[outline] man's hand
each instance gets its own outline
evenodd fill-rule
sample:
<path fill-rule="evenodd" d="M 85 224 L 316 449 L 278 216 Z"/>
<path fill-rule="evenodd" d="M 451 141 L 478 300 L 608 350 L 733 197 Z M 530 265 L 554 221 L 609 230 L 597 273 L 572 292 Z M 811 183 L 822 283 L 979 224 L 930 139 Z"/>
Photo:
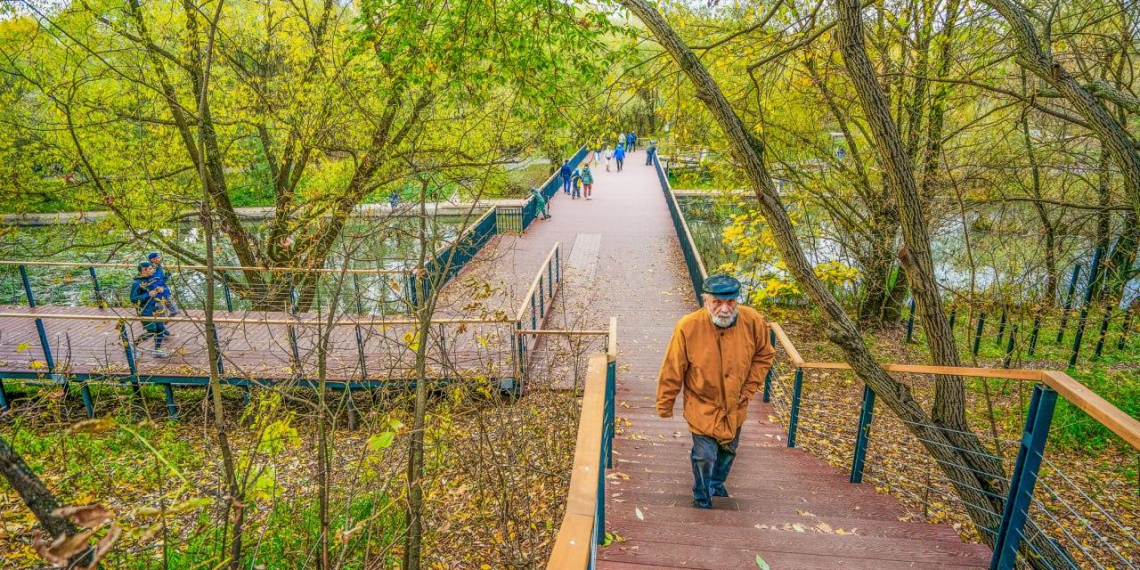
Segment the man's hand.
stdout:
<path fill-rule="evenodd" d="M 149 296 L 152 297 L 156 296 L 158 293 L 158 291 L 156 290 L 151 290 L 147 292 Z"/>

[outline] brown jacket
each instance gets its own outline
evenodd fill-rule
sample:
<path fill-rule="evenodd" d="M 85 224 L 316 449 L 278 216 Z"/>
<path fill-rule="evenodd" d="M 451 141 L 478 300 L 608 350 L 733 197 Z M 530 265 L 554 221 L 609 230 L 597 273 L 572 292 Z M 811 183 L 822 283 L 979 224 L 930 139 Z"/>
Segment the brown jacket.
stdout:
<path fill-rule="evenodd" d="M 714 325 L 706 309 L 702 308 L 682 318 L 675 327 L 658 377 L 657 412 L 663 418 L 672 417 L 677 394 L 684 388 L 683 413 L 692 432 L 714 438 L 723 443 L 730 442 L 746 418 L 749 399 L 757 392 L 775 357 L 775 352 L 769 341 L 769 329 L 764 319 L 752 308 L 739 306 L 737 321 L 730 327 L 721 330 Z"/>

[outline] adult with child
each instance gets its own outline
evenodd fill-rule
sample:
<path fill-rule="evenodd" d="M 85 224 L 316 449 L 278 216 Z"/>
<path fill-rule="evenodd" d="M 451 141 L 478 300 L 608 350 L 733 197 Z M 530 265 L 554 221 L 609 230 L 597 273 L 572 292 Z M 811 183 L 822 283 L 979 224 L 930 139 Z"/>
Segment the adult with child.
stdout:
<path fill-rule="evenodd" d="M 581 170 L 581 179 L 583 186 L 583 192 L 586 200 L 591 200 L 592 188 L 594 180 L 593 175 L 588 165 L 584 165 Z"/>
<path fill-rule="evenodd" d="M 179 311 L 173 298 L 172 291 L 167 282 L 167 276 L 163 266 L 163 259 L 161 253 L 157 252 L 150 252 L 147 257 L 149 263 L 154 267 L 153 278 L 153 287 L 161 287 L 162 291 L 156 298 L 160 300 L 164 304 L 167 311 L 167 315 L 172 316 L 178 315 Z"/>
<path fill-rule="evenodd" d="M 140 316 L 158 319 L 167 316 L 166 305 L 159 296 L 170 293 L 167 288 L 154 278 L 156 267 L 146 260 L 137 264 L 138 273 L 131 285 L 130 298 Z M 165 358 L 169 356 L 168 352 L 162 350 L 162 344 L 171 334 L 162 320 L 146 320 L 143 325 L 147 332 L 140 336 L 136 341 L 143 341 L 153 337 L 155 341 L 155 345 L 152 355 L 158 358 Z"/>
<path fill-rule="evenodd" d="M 582 178 L 582 173 L 580 167 L 573 170 L 572 181 L 572 191 L 571 198 L 576 199 L 581 196 Z"/>
<path fill-rule="evenodd" d="M 624 145 L 618 145 L 614 152 L 614 157 L 616 161 L 617 167 L 617 172 L 621 172 L 622 170 L 625 157 L 626 153 Z"/>
<path fill-rule="evenodd" d="M 569 163 L 569 159 L 565 159 L 559 170 L 559 174 L 563 182 L 563 190 L 566 194 L 570 194 L 573 170 Z"/>

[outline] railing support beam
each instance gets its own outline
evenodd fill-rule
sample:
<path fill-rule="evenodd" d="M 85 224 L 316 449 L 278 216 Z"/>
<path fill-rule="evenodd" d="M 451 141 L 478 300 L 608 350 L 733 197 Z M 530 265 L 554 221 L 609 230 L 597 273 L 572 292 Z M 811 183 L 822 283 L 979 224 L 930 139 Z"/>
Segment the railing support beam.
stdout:
<path fill-rule="evenodd" d="M 875 397 L 875 392 L 865 384 L 857 433 L 850 477 L 850 483 L 861 483 L 862 479 L 867 447 L 872 420 Z"/>
<path fill-rule="evenodd" d="M 1011 570 L 1015 567 L 1018 549 L 1034 491 L 1058 394 L 1050 388 L 1039 384 L 1035 386 L 1027 415 L 1026 423 L 1010 483 L 1009 493 L 995 540 L 990 570 Z"/>
<path fill-rule="evenodd" d="M 791 448 L 795 448 L 796 435 L 802 387 L 803 368 L 796 368 L 795 372 L 793 389 L 789 420 L 787 447 Z"/>

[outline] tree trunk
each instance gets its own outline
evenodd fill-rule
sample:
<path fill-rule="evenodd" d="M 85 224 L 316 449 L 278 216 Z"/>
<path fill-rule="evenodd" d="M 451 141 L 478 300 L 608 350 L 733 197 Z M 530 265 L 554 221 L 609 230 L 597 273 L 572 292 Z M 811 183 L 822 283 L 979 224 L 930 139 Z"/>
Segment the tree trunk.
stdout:
<path fill-rule="evenodd" d="M 970 516 L 981 528 L 997 528 L 1000 518 L 992 513 L 1002 511 L 1005 492 L 1000 463 L 970 461 L 959 442 L 951 439 L 954 434 L 931 420 L 911 395 L 909 387 L 895 380 L 876 363 L 854 324 L 812 271 L 764 163 L 762 143 L 751 136 L 708 71 L 669 26 L 662 16 L 644 0 L 623 0 L 622 4 L 637 16 L 670 54 L 695 87 L 698 99 L 704 103 L 726 135 L 735 156 L 751 182 L 785 264 L 806 293 L 825 315 L 829 339 L 842 349 L 845 359 L 856 373 L 909 428 L 944 472 L 965 504 L 982 505 L 986 507 L 969 509 Z M 976 445 L 967 451 L 989 454 L 973 435 L 968 436 Z"/>
<path fill-rule="evenodd" d="M 872 132 L 888 182 L 894 192 L 900 216 L 905 246 L 900 256 L 923 326 L 934 365 L 959 366 L 959 359 L 952 330 L 943 309 L 935 275 L 928 228 L 913 171 L 913 165 L 890 113 L 887 99 L 880 89 L 864 44 L 860 0 L 837 0 L 839 48 L 849 75 L 857 91 Z M 953 446 L 946 451 L 954 457 L 952 466 L 939 462 L 975 524 L 979 529 L 996 529 L 1005 501 L 1004 469 L 999 459 L 994 458 L 972 431 L 966 420 L 964 382 L 960 376 L 936 375 L 935 396 L 932 412 L 933 429 L 943 433 Z M 1049 560 L 1064 560 L 1052 543 L 1038 534 L 1029 533 L 1038 550 Z M 940 453 L 935 446 L 923 443 L 934 458 Z M 981 532 L 983 539 L 991 542 L 994 536 Z"/>
<path fill-rule="evenodd" d="M 19 455 L 4 438 L 0 436 L 0 471 L 8 485 L 18 493 L 23 501 L 36 517 L 40 524 L 52 538 L 76 533 L 76 529 L 67 519 L 55 516 L 51 512 L 61 506 L 53 495 Z"/>

